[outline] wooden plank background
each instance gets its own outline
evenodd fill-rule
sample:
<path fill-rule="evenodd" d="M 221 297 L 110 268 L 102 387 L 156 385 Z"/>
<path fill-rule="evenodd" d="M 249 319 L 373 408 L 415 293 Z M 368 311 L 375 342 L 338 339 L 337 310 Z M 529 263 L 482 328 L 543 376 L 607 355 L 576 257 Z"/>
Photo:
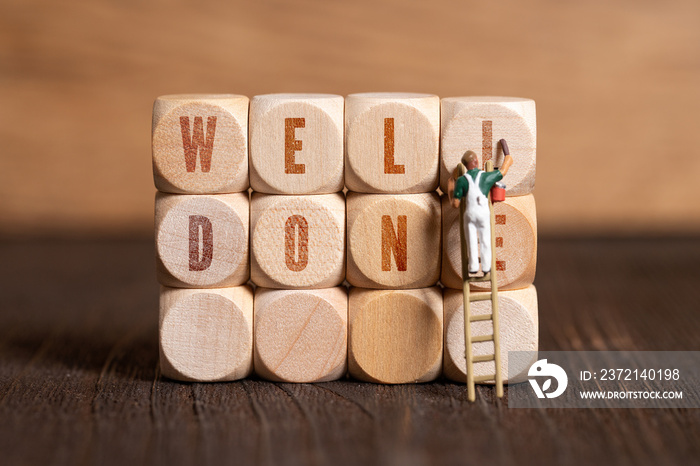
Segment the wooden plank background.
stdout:
<path fill-rule="evenodd" d="M 25 235 L 146 233 L 152 229 L 153 190 L 150 161 L 150 120 L 152 100 L 159 94 L 186 92 L 234 92 L 251 96 L 260 93 L 316 91 L 342 94 L 380 90 L 432 92 L 442 96 L 473 95 L 510 95 L 531 97 L 537 100 L 539 131 L 537 201 L 542 232 L 700 232 L 700 155 L 696 140 L 700 109 L 700 3 L 695 0 L 562 2 L 551 0 L 486 2 L 397 0 L 212 2 L 3 0 L 0 9 L 0 233 Z"/>

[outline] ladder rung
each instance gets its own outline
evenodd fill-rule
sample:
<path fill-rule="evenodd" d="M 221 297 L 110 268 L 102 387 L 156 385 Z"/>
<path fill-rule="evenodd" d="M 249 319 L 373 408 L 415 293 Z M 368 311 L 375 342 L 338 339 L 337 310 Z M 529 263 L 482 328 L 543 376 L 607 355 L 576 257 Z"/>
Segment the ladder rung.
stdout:
<path fill-rule="evenodd" d="M 474 378 L 474 382 L 477 383 L 489 381 L 495 381 L 495 375 L 484 375 L 480 376 L 475 376 Z"/>
<path fill-rule="evenodd" d="M 485 314 L 481 315 L 474 315 L 469 317 L 470 322 L 492 320 L 492 314 Z"/>
<path fill-rule="evenodd" d="M 490 292 L 489 294 L 477 295 L 471 295 L 470 293 L 469 300 L 470 302 L 479 301 L 491 300 Z"/>
<path fill-rule="evenodd" d="M 473 343 L 480 342 L 492 341 L 494 336 L 493 337 L 493 333 L 488 335 L 474 336 L 473 335 L 471 339 Z"/>
<path fill-rule="evenodd" d="M 480 276 L 476 277 L 470 277 L 466 280 L 469 282 L 486 282 L 491 281 L 491 277 L 489 276 Z"/>
<path fill-rule="evenodd" d="M 482 362 L 486 362 L 491 361 L 495 359 L 495 355 L 491 354 L 492 355 L 487 355 L 475 356 L 472 358 L 472 362 L 477 362 L 475 363 Z"/>

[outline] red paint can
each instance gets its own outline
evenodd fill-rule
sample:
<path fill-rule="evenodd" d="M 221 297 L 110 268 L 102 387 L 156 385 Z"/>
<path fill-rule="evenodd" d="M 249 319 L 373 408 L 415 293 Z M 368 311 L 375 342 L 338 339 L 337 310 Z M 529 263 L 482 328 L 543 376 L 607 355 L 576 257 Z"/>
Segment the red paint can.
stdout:
<path fill-rule="evenodd" d="M 491 189 L 491 198 L 492 202 L 500 202 L 505 201 L 505 191 L 506 185 L 498 181 Z"/>

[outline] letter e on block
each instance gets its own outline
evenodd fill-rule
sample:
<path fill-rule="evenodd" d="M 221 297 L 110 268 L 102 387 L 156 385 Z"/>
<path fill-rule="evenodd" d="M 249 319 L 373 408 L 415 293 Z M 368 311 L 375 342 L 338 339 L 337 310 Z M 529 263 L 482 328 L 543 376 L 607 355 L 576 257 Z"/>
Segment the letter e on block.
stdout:
<path fill-rule="evenodd" d="M 342 96 L 326 94 L 268 94 L 254 97 L 251 102 L 250 115 L 250 183 L 255 191 L 272 194 L 322 194 L 343 191 L 343 128 L 344 100 Z"/>
<path fill-rule="evenodd" d="M 168 286 L 188 288 L 204 288 L 244 285 L 249 276 L 248 243 L 249 213 L 248 193 L 240 193 L 213 195 L 177 195 L 158 193 L 156 197 L 156 243 L 158 278 L 161 283 Z"/>
<path fill-rule="evenodd" d="M 248 148 L 247 141 L 248 119 L 248 98 L 240 95 L 170 95 L 160 97 L 154 102 L 152 132 L 152 153 L 155 186 L 159 191 L 171 193 L 198 194 L 242 192 L 248 189 Z"/>
<path fill-rule="evenodd" d="M 496 270 L 499 290 L 508 290 L 524 288 L 533 283 L 536 271 L 537 253 L 537 231 L 536 210 L 534 194 L 522 196 L 507 197 L 505 201 L 494 204 L 495 222 L 495 248 Z M 443 238 L 441 283 L 447 287 L 458 289 L 463 287 L 459 229 L 459 210 L 451 206 L 446 195 L 442 195 Z M 472 282 L 471 286 L 472 290 L 486 290 L 490 288 L 490 282 Z"/>
<path fill-rule="evenodd" d="M 440 267 L 440 204 L 436 193 L 396 195 L 380 195 L 348 193 L 347 201 L 348 255 L 347 280 L 351 285 L 367 288 L 420 288 L 434 285 L 438 282 Z"/>

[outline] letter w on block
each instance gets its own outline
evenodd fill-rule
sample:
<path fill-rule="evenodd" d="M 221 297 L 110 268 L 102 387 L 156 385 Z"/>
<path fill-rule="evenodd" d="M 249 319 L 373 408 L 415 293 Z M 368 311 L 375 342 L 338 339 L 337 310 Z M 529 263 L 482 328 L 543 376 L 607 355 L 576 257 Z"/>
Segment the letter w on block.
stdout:
<path fill-rule="evenodd" d="M 382 271 L 391 271 L 391 255 L 394 255 L 398 271 L 407 271 L 407 215 L 402 215 L 398 216 L 397 223 L 397 229 L 395 233 L 391 216 L 385 214 L 382 218 Z"/>
<path fill-rule="evenodd" d="M 195 117 L 192 133 L 190 133 L 190 121 L 189 117 L 183 116 L 180 120 L 181 131 L 187 172 L 194 172 L 196 168 L 197 155 L 198 151 L 201 159 L 201 168 L 202 172 L 209 172 L 211 167 L 211 160 L 214 144 L 214 139 L 216 127 L 217 117 L 213 116 L 208 117 L 206 139 L 204 136 L 203 119 L 200 115 Z"/>

